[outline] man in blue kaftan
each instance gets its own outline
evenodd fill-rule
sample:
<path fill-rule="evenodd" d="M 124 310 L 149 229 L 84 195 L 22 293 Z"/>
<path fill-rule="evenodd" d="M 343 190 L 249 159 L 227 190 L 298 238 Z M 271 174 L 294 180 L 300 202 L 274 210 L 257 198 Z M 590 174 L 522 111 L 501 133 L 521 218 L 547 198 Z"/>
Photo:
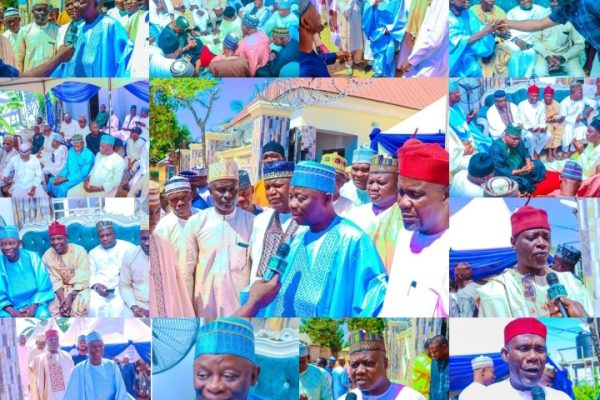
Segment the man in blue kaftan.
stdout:
<path fill-rule="evenodd" d="M 21 243 L 18 231 L 15 226 L 8 225 L 0 228 L 0 243 L 2 254 L 0 261 L 0 317 L 8 317 L 13 318 L 22 317 L 49 318 L 51 315 L 48 304 L 54 299 L 54 294 L 51 281 L 47 270 L 38 254 L 20 248 Z"/>
<path fill-rule="evenodd" d="M 449 16 L 449 47 L 450 55 L 449 59 L 450 67 L 450 77 L 482 77 L 481 65 L 478 62 L 478 57 L 487 57 L 493 54 L 495 47 L 495 39 L 492 33 L 496 25 L 492 23 L 488 25 L 483 25 L 476 15 L 471 11 L 467 9 L 467 0 L 451 0 Z"/>
<path fill-rule="evenodd" d="M 370 46 L 374 57 L 373 66 L 374 76 L 379 77 L 394 77 L 396 66 L 396 60 L 395 53 L 403 39 L 405 31 L 407 13 L 406 13 L 404 0 L 370 0 L 365 2 L 363 7 L 362 22 L 363 31 L 370 42 Z"/>
<path fill-rule="evenodd" d="M 463 143 L 471 140 L 474 147 L 480 152 L 487 152 L 491 147 L 493 140 L 491 136 L 484 134 L 474 121 L 478 109 L 473 109 L 472 114 L 467 115 L 460 103 L 462 97 L 460 92 L 458 83 L 455 81 L 451 81 L 449 91 L 449 125 Z"/>
<path fill-rule="evenodd" d="M 62 170 L 57 177 L 50 178 L 48 184 L 48 189 L 52 197 L 57 198 L 67 197 L 68 190 L 82 182 L 87 178 L 93 166 L 95 159 L 95 154 L 84 145 L 83 136 L 80 134 L 75 134 L 72 138 L 71 142 L 73 147 L 68 150 L 66 163 Z"/>

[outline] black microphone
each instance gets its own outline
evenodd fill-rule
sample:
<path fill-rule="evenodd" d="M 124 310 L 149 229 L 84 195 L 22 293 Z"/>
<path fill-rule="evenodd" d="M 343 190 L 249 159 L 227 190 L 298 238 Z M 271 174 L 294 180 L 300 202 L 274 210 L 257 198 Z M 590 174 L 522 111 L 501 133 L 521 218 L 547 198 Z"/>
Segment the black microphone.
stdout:
<path fill-rule="evenodd" d="M 542 387 L 538 386 L 536 386 L 532 388 L 531 392 L 532 400 L 545 400 L 546 398 L 545 393 Z"/>
<path fill-rule="evenodd" d="M 565 287 L 559 282 L 557 274 L 553 272 L 551 272 L 546 275 L 546 279 L 549 286 L 548 290 L 547 290 L 550 300 L 553 301 L 560 297 L 567 297 L 567 293 Z M 556 303 L 563 317 L 569 317 L 560 299 Z"/>
<path fill-rule="evenodd" d="M 276 274 L 282 274 L 287 266 L 286 258 L 290 250 L 290 246 L 286 243 L 281 243 L 278 247 L 276 254 L 272 255 L 269 259 L 267 265 L 267 269 L 264 274 L 262 278 L 263 281 L 270 281 Z"/>
<path fill-rule="evenodd" d="M 345 400 L 357 400 L 357 395 L 354 393 L 350 392 L 349 394 L 348 392 L 345 398 Z"/>
<path fill-rule="evenodd" d="M 65 35 L 64 44 L 67 46 L 73 46 L 75 43 L 77 39 L 78 28 L 74 23 L 72 21 Z"/>

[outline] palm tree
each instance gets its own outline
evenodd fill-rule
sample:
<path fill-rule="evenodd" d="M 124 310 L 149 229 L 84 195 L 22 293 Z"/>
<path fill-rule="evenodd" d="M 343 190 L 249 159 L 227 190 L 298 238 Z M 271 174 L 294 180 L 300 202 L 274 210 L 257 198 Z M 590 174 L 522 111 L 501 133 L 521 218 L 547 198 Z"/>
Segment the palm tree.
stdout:
<path fill-rule="evenodd" d="M 19 99 L 19 95 L 15 92 L 11 91 L 7 93 L 8 101 L 0 105 L 0 128 L 4 131 L 13 134 L 15 133 L 14 129 L 10 123 L 6 120 L 4 116 L 6 112 L 10 110 L 19 109 L 23 107 L 23 103 Z"/>

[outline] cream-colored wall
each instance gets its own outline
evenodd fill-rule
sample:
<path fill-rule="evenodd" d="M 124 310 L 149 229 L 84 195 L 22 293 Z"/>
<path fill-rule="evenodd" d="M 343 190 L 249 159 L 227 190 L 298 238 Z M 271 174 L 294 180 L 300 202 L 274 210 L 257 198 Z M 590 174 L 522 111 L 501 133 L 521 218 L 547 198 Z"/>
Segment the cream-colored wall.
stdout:
<path fill-rule="evenodd" d="M 239 148 L 224 150 L 226 151 L 220 151 L 215 153 L 215 161 L 222 160 L 228 160 L 232 159 L 236 161 L 239 169 L 249 170 L 251 167 L 252 149 L 252 145 L 248 145 Z"/>

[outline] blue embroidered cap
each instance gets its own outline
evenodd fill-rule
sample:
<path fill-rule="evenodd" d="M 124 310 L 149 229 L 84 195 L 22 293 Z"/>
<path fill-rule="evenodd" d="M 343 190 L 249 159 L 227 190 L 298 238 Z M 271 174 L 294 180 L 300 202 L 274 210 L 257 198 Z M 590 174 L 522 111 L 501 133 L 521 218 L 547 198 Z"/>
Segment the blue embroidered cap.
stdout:
<path fill-rule="evenodd" d="M 114 137 L 110 135 L 102 135 L 101 138 L 100 143 L 103 144 L 109 144 L 114 146 L 115 144 L 115 137 Z"/>
<path fill-rule="evenodd" d="M 0 239 L 10 238 L 14 238 L 19 239 L 19 233 L 17 228 L 13 225 L 5 225 L 7 226 L 0 227 Z"/>
<path fill-rule="evenodd" d="M 254 363 L 255 361 L 255 353 L 254 334 L 252 325 L 247 321 L 243 319 L 235 317 L 222 317 L 200 327 L 197 336 L 195 348 L 195 359 L 205 354 L 223 354 L 232 355 L 244 358 Z"/>
<path fill-rule="evenodd" d="M 242 24 L 247 26 L 249 28 L 253 29 L 257 29 L 257 28 L 259 24 L 259 20 L 256 16 L 249 14 L 251 13 L 247 13 L 243 15 Z"/>
<path fill-rule="evenodd" d="M 247 171 L 245 170 L 240 170 L 238 171 L 239 177 L 239 190 L 242 190 L 247 188 L 251 186 L 251 183 L 249 175 Z"/>
<path fill-rule="evenodd" d="M 312 161 L 302 161 L 297 164 L 294 171 L 290 184 L 292 186 L 301 187 L 333 194 L 335 190 L 335 183 L 336 173 L 333 167 Z"/>
<path fill-rule="evenodd" d="M 293 162 L 287 161 L 276 161 L 265 164 L 263 168 L 263 177 L 264 181 L 269 180 L 283 178 L 288 178 L 292 177 L 295 166 Z"/>
<path fill-rule="evenodd" d="M 102 335 L 97 331 L 91 331 L 86 337 L 86 344 L 89 346 L 93 341 L 98 340 L 103 340 Z"/>
<path fill-rule="evenodd" d="M 360 147 L 353 151 L 352 165 L 353 164 L 370 164 L 373 157 L 377 155 L 377 153 L 371 149 L 366 147 Z"/>
<path fill-rule="evenodd" d="M 236 36 L 231 33 L 228 33 L 225 38 L 223 44 L 225 47 L 231 50 L 236 50 L 238 47 L 238 40 Z"/>

